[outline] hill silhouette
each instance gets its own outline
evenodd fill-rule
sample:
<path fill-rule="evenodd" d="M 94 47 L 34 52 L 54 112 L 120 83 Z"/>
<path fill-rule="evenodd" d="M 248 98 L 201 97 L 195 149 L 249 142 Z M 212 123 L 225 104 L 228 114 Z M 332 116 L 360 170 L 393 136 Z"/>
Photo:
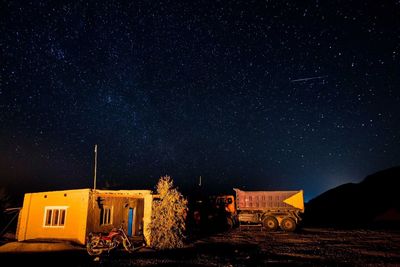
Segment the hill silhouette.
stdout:
<path fill-rule="evenodd" d="M 400 166 L 380 171 L 368 176 L 360 183 L 347 183 L 327 191 L 313 199 L 306 204 L 306 211 L 304 215 L 304 224 L 311 225 L 349 227 L 356 227 L 365 226 L 369 227 L 380 226 L 389 226 L 400 227 L 400 201 L 398 184 L 400 179 Z"/>

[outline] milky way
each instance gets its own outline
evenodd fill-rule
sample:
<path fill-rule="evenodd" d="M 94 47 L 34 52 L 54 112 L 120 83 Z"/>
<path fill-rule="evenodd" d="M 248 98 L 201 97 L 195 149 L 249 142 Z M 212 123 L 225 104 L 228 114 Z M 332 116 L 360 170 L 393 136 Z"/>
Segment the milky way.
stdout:
<path fill-rule="evenodd" d="M 24 185 L 24 191 L 90 187 L 93 170 L 93 146 L 99 144 L 98 179 L 100 187 L 111 186 L 118 188 L 153 188 L 158 176 L 170 174 L 178 186 L 189 189 L 201 175 L 205 186 L 218 190 L 235 187 L 253 189 L 304 189 L 308 199 L 334 186 L 348 182 L 357 182 L 370 173 L 400 164 L 400 1 L 271 1 L 71 1 L 37 1 L 27 3 L 23 1 L 1 1 L 0 12 L 0 179 L 2 185 L 13 187 Z"/>

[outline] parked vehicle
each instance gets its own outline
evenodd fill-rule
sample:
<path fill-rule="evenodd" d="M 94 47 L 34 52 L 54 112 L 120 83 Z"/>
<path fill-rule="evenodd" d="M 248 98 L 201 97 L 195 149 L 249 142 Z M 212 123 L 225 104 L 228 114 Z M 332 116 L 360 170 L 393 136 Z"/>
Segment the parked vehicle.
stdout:
<path fill-rule="evenodd" d="M 304 205 L 303 190 L 295 191 L 245 191 L 234 188 L 236 195 L 236 206 L 238 217 L 240 224 L 262 224 L 263 228 L 268 231 L 275 231 L 279 226 L 282 230 L 290 232 L 294 231 L 301 220 L 301 215 L 304 211 Z"/>
<path fill-rule="evenodd" d="M 89 233 L 86 246 L 88 254 L 92 256 L 97 256 L 101 254 L 105 251 L 109 253 L 112 250 L 117 248 L 121 246 L 129 253 L 135 250 L 133 243 L 126 234 L 122 226 L 118 228 L 113 228 L 108 234 L 100 233 Z"/>
<path fill-rule="evenodd" d="M 211 196 L 204 200 L 196 201 L 193 210 L 193 218 L 196 226 L 201 226 L 205 229 L 228 230 L 241 225 L 261 225 L 265 231 L 276 231 L 279 227 L 283 230 L 288 232 L 293 231 L 297 228 L 302 219 L 301 215 L 304 211 L 304 204 L 303 191 L 245 191 L 234 188 L 235 195 L 225 194 Z"/>

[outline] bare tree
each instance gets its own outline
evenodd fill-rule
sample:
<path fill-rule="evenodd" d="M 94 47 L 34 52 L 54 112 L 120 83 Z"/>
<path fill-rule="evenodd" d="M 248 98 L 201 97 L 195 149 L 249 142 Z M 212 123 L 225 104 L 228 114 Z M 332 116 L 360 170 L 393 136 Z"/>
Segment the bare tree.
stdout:
<path fill-rule="evenodd" d="M 160 178 L 156 187 L 158 196 L 159 196 L 153 203 L 152 219 L 149 226 L 151 235 L 151 243 L 154 248 L 159 249 L 169 249 L 183 247 L 184 243 L 184 232 L 186 228 L 185 223 L 187 212 L 187 201 L 177 189 L 173 187 L 173 180 L 168 175 Z"/>
<path fill-rule="evenodd" d="M 11 203 L 11 198 L 9 194 L 8 194 L 6 189 L 2 187 L 0 187 L 0 212 L 3 212 L 6 208 L 10 207 Z"/>
<path fill-rule="evenodd" d="M 6 213 L 6 209 L 10 207 L 11 205 L 11 197 L 8 193 L 6 189 L 2 187 L 0 187 L 0 237 L 2 237 L 4 233 L 5 233 L 11 222 L 14 218 L 10 221 Z"/>

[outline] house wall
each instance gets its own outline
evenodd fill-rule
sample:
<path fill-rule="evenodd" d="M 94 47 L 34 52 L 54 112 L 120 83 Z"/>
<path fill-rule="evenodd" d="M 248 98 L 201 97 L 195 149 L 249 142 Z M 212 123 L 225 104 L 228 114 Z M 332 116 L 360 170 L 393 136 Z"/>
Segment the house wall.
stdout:
<path fill-rule="evenodd" d="M 24 199 L 23 207 L 20 212 L 17 234 L 18 241 L 34 239 L 56 239 L 69 240 L 81 244 L 85 244 L 86 232 L 86 225 L 89 195 L 90 189 L 80 189 L 78 190 L 52 191 L 50 192 L 32 193 L 25 194 Z M 54 210 L 59 208 L 66 211 L 63 226 L 56 226 L 46 225 L 46 208 Z"/>
<path fill-rule="evenodd" d="M 100 232 L 106 232 L 110 230 L 112 226 L 99 226 L 100 214 L 100 208 L 98 200 L 99 196 L 102 200 L 100 204 L 114 207 L 113 216 L 113 225 L 116 226 L 123 224 L 125 230 L 127 230 L 128 223 L 128 213 L 129 207 L 135 208 L 135 228 L 134 235 L 143 235 L 147 244 L 150 245 L 150 233 L 148 229 L 148 226 L 151 220 L 152 206 L 153 196 L 151 190 L 96 190 L 96 192 L 92 193 L 89 203 L 89 211 L 87 231 Z"/>
<path fill-rule="evenodd" d="M 143 224 L 143 232 L 146 242 L 147 245 L 151 245 L 151 234 L 149 229 L 150 221 L 151 223 L 152 209 L 154 195 L 150 194 L 149 194 L 144 197 L 144 205 Z"/>
<path fill-rule="evenodd" d="M 114 227 L 122 225 L 128 233 L 128 214 L 129 208 L 135 208 L 135 217 L 133 235 L 139 236 L 143 235 L 148 245 L 150 245 L 150 234 L 148 227 L 151 219 L 153 196 L 150 190 L 97 190 L 94 192 L 90 189 L 79 189 L 75 190 L 56 191 L 25 194 L 23 206 L 20 212 L 16 234 L 19 241 L 37 239 L 49 239 L 70 240 L 83 245 L 86 241 L 86 237 L 89 232 L 108 232 Z M 65 225 L 54 227 L 50 227 L 46 225 L 46 208 L 61 208 L 66 210 Z M 112 220 L 110 224 L 102 225 L 100 217 L 102 204 L 112 208 Z M 97 201 L 100 196 L 101 202 Z"/>
<path fill-rule="evenodd" d="M 128 214 L 130 208 L 135 209 L 133 225 L 133 235 L 137 236 L 142 234 L 143 222 L 143 198 L 138 198 L 134 196 L 114 196 L 107 194 L 100 194 L 93 194 L 89 201 L 89 215 L 87 221 L 87 232 L 108 232 L 115 227 L 123 226 L 124 230 L 128 233 Z M 101 210 L 104 206 L 111 210 L 111 218 L 110 222 L 106 224 L 102 224 L 102 214 Z M 98 201 L 100 197 L 101 201 Z"/>

